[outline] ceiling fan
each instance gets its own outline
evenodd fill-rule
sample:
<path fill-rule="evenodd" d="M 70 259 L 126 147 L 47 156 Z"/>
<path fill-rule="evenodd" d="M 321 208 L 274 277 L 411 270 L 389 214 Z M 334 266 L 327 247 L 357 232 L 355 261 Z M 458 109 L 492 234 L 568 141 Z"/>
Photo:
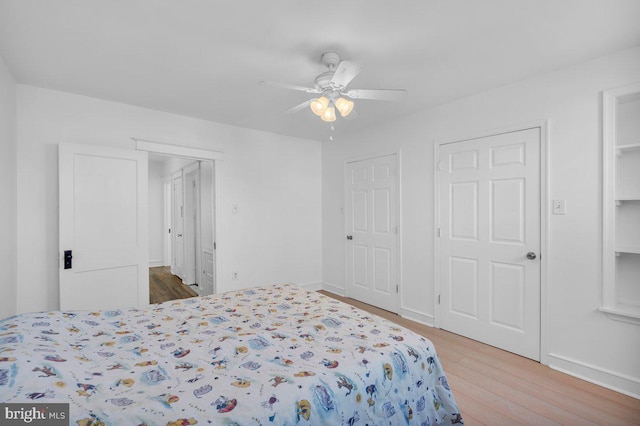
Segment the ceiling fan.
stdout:
<path fill-rule="evenodd" d="M 407 92 L 403 89 L 346 89 L 347 85 L 360 73 L 360 67 L 351 61 L 341 60 L 339 54 L 335 52 L 326 52 L 321 57 L 321 63 L 329 69 L 315 78 L 315 87 L 306 87 L 270 81 L 260 81 L 261 85 L 266 84 L 304 92 L 321 96 L 308 100 L 284 112 L 288 114 L 293 114 L 308 107 L 325 122 L 332 122 L 336 120 L 336 109 L 342 117 L 347 117 L 354 109 L 354 102 L 348 99 L 362 99 L 392 101 L 398 101 L 405 97 Z"/>

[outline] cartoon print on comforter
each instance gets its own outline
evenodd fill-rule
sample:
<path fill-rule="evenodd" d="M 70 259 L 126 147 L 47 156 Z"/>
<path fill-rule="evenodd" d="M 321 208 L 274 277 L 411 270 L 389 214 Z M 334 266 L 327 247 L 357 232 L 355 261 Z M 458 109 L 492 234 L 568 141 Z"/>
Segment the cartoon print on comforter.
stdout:
<path fill-rule="evenodd" d="M 70 402 L 70 424 L 90 425 L 183 425 L 187 424 L 298 425 L 312 424 L 381 425 L 463 423 L 432 342 L 381 318 L 312 291 L 286 284 L 261 287 L 210 296 L 167 302 L 142 309 L 99 311 L 54 312 L 19 315 L 0 321 L 0 402 Z"/>

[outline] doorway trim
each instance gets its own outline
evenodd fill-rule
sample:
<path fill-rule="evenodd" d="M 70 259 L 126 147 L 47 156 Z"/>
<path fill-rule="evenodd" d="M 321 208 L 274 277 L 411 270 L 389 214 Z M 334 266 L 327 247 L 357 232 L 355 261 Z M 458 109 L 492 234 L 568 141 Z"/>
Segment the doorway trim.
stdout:
<path fill-rule="evenodd" d="M 213 292 L 217 292 L 217 279 L 220 275 L 218 256 L 218 249 L 216 245 L 217 224 L 221 221 L 218 216 L 219 192 L 217 185 L 219 181 L 219 169 L 218 164 L 225 159 L 226 156 L 224 152 L 191 147 L 163 142 L 154 141 L 132 137 L 135 144 L 134 150 L 144 151 L 153 154 L 191 159 L 195 160 L 212 161 L 214 165 L 213 170 L 213 207 L 212 211 L 213 215 L 213 239 L 214 243 L 213 256 L 214 270 L 213 277 Z"/>
<path fill-rule="evenodd" d="M 203 149 L 171 144 L 169 143 L 159 142 L 136 138 L 131 138 L 135 143 L 135 149 L 149 152 L 149 153 L 161 155 L 204 160 L 223 160 L 225 156 L 224 152 Z"/>
<path fill-rule="evenodd" d="M 549 160 L 548 156 L 549 130 L 550 124 L 548 119 L 543 119 L 491 129 L 484 129 L 473 131 L 467 131 L 433 142 L 434 152 L 433 178 L 434 186 L 434 266 L 434 324 L 436 328 L 441 328 L 441 312 L 437 297 L 441 294 L 440 277 L 440 241 L 437 234 L 440 221 L 439 213 L 440 206 L 439 175 L 438 171 L 440 146 L 452 143 L 475 139 L 536 128 L 540 128 L 540 270 L 540 363 L 548 366 L 550 359 L 549 354 L 548 283 L 549 229 L 548 225 L 550 212 L 548 164 Z"/>

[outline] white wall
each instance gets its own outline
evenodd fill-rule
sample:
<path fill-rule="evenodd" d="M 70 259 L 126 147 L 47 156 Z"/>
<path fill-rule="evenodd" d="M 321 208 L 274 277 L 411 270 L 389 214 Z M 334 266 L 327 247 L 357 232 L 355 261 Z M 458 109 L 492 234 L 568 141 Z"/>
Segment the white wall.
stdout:
<path fill-rule="evenodd" d="M 189 159 L 173 157 L 169 157 L 164 162 L 163 174 L 166 180 L 170 181 L 173 173 L 178 171 L 184 168 L 189 165 L 194 163 L 194 159 Z"/>
<path fill-rule="evenodd" d="M 16 311 L 17 273 L 16 253 L 17 247 L 16 214 L 17 192 L 17 179 L 16 156 L 17 143 L 16 128 L 16 108 L 17 91 L 15 81 L 3 59 L 0 56 L 0 201 L 0 222 L 3 227 L 0 242 L 0 293 L 0 319 L 13 315 Z"/>
<path fill-rule="evenodd" d="M 434 312 L 434 240 L 433 141 L 455 141 L 458 137 L 480 135 L 491 130 L 549 118 L 550 125 L 549 154 L 549 199 L 566 199 L 567 212 L 565 216 L 549 216 L 549 251 L 543 255 L 548 267 L 546 281 L 548 296 L 543 308 L 546 324 L 543 360 L 552 366 L 640 397 L 640 330 L 638 326 L 611 320 L 598 310 L 601 302 L 602 244 L 601 92 L 607 89 L 640 81 L 640 47 L 532 79 L 479 94 L 346 137 L 341 140 L 323 145 L 323 277 L 326 289 L 338 292 L 344 292 L 345 249 L 342 212 L 344 161 L 351 158 L 401 151 L 401 221 L 402 259 L 401 305 L 403 315 L 431 323 Z"/>
<path fill-rule="evenodd" d="M 164 220 L 164 187 L 163 164 L 159 162 L 150 161 L 148 165 L 148 177 L 149 219 L 149 262 L 150 266 L 160 266 L 164 265 L 164 240 L 166 234 Z"/>
<path fill-rule="evenodd" d="M 321 147 L 319 142 L 255 131 L 106 101 L 23 85 L 18 85 L 18 147 L 17 151 L 18 189 L 17 219 L 18 237 L 18 312 L 58 309 L 58 276 L 57 145 L 61 142 L 73 142 L 133 149 L 132 137 L 225 152 L 225 158 L 217 167 L 218 243 L 217 247 L 218 291 L 285 281 L 303 285 L 319 285 L 321 278 L 321 218 L 320 201 Z M 239 214 L 231 214 L 231 203 L 238 203 Z M 231 271 L 238 271 L 239 280 L 231 281 Z"/>

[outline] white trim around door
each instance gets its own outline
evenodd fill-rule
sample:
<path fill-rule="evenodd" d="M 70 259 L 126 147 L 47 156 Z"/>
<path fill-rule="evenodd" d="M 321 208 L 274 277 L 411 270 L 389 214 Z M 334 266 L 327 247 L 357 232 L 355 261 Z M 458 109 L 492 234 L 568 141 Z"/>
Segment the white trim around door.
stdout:
<path fill-rule="evenodd" d="M 216 227 L 220 220 L 217 206 L 219 203 L 219 192 L 217 186 L 219 179 L 219 163 L 225 160 L 225 152 L 189 147 L 163 142 L 159 142 L 136 138 L 131 138 L 135 143 L 135 150 L 164 156 L 191 159 L 199 161 L 209 161 L 214 165 L 210 168 L 211 184 L 213 195 L 207 206 L 207 211 L 211 211 L 212 219 L 210 226 L 213 234 L 212 247 L 208 243 L 206 247 L 202 247 L 202 254 L 198 254 L 198 260 L 203 263 L 211 265 L 212 271 L 207 270 L 202 273 L 207 276 L 206 280 L 208 284 L 208 294 L 214 294 L 217 290 L 217 277 L 220 276 L 220 266 L 218 261 L 217 263 L 218 251 L 216 240 L 217 229 Z M 201 179 L 200 184 L 204 185 Z M 199 271 L 204 269 L 199 267 Z"/>

